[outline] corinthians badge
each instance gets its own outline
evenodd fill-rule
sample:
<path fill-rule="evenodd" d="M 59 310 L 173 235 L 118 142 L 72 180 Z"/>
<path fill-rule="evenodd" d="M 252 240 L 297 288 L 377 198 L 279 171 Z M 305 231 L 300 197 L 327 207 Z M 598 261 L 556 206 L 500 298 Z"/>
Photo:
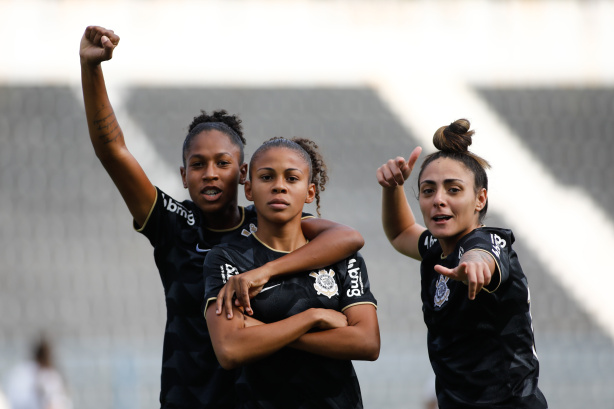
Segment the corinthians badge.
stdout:
<path fill-rule="evenodd" d="M 436 285 L 436 289 L 434 299 L 434 303 L 436 307 L 441 307 L 448 299 L 450 291 L 447 285 L 449 278 L 441 275 L 437 281 Z"/>
<path fill-rule="evenodd" d="M 321 270 L 318 272 L 313 272 L 309 274 L 309 276 L 315 278 L 314 287 L 318 295 L 322 294 L 328 297 L 328 298 L 332 298 L 334 295 L 338 295 L 338 287 L 336 282 L 334 278 L 335 273 L 332 269 L 327 272 L 326 270 Z"/>

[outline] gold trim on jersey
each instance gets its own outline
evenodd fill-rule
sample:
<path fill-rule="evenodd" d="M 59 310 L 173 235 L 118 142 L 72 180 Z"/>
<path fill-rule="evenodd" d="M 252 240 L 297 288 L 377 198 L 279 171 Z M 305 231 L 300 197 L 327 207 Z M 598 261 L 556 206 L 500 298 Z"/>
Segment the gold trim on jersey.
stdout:
<path fill-rule="evenodd" d="M 207 298 L 206 305 L 204 311 L 204 316 L 206 320 L 206 313 L 209 306 L 210 302 L 218 300 L 217 299 L 217 297 L 212 297 L 208 299 Z"/>
<path fill-rule="evenodd" d="M 366 304 L 369 304 L 374 306 L 377 311 L 377 306 L 375 303 L 367 301 L 362 301 L 364 302 L 357 302 L 349 305 L 345 307 L 340 311 L 343 312 L 349 308 L 354 306 Z"/>
<path fill-rule="evenodd" d="M 238 206 L 239 209 L 241 213 L 241 217 L 239 223 L 233 227 L 226 229 L 215 229 L 204 226 L 204 228 L 210 231 L 215 232 L 227 232 L 235 230 L 242 226 L 244 222 L 245 218 L 245 211 L 243 206 Z"/>
<path fill-rule="evenodd" d="M 496 287 L 492 290 L 488 290 L 485 285 L 482 289 L 488 293 L 492 293 L 496 291 L 500 286 L 502 281 L 501 273 L 501 269 L 497 259 L 492 253 L 486 250 L 479 248 L 475 248 L 470 250 L 465 253 L 466 254 L 472 251 L 480 251 L 485 253 L 491 256 L 493 259 L 496 265 L 496 270 L 495 272 L 491 278 L 491 283 L 492 281 L 492 277 L 496 276 L 498 277 L 499 281 Z"/>
<path fill-rule="evenodd" d="M 252 236 L 264 246 L 271 250 L 275 252 L 287 254 L 293 252 L 291 251 L 285 251 L 276 249 L 263 242 L 257 235 L 256 232 L 252 232 Z M 309 243 L 309 239 L 308 241 L 307 239 L 305 244 Z"/>
<path fill-rule="evenodd" d="M 161 194 L 159 190 L 157 189 L 156 188 L 156 193 L 153 204 L 152 205 L 146 218 L 143 224 L 143 225 L 138 228 L 134 227 L 136 223 L 133 218 L 133 228 L 134 228 L 136 232 L 142 232 L 146 226 L 153 212 L 155 207 L 158 200 L 158 196 Z"/>

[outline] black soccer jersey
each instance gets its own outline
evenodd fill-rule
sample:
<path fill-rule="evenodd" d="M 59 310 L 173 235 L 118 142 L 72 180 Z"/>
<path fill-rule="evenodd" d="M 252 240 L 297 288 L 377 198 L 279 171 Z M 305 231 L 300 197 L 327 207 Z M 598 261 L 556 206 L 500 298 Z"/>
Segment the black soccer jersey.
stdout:
<path fill-rule="evenodd" d="M 428 330 L 428 345 L 429 357 L 436 376 L 436 389 L 440 408 L 547 408 L 546 401 L 538 386 L 539 365 L 534 345 L 528 284 L 512 245 L 515 239 L 511 230 L 483 227 L 475 230 L 460 239 L 453 253 L 442 259 L 441 245 L 427 230 L 420 237 L 419 250 L 423 259 L 421 269 L 423 313 Z M 499 275 L 493 275 L 493 282 L 485 289 L 479 292 L 473 301 L 468 299 L 468 287 L 464 284 L 441 275 L 433 270 L 436 263 L 451 269 L 458 266 L 460 257 L 469 250 L 485 251 L 494 257 Z"/>
<path fill-rule="evenodd" d="M 191 201 L 178 202 L 157 188 L 156 201 L 147 219 L 142 227 L 135 226 L 136 230 L 145 235 L 154 247 L 154 257 L 164 288 L 167 312 L 163 349 L 160 400 L 162 409 L 183 408 L 190 409 L 235 407 L 232 398 L 233 373 L 221 368 L 214 354 L 205 320 L 201 313 L 204 293 L 203 266 L 205 255 L 213 246 L 223 242 L 241 240 L 255 230 L 256 216 L 253 206 L 241 208 L 242 218 L 240 224 L 230 230 L 216 231 L 204 228 L 202 211 Z"/>
<path fill-rule="evenodd" d="M 284 348 L 268 357 L 240 368 L 236 384 L 236 394 L 239 408 L 363 408 L 359 384 L 351 361 L 332 359 L 288 348 Z M 367 303 L 376 305 L 376 301 L 371 292 L 364 260 L 358 253 L 351 257 L 326 268 L 271 280 L 251 302 L 255 318 L 266 323 L 276 322 L 311 308 L 325 308 L 342 311 L 354 305 Z M 206 289 L 205 294 L 208 303 L 213 301 L 229 276 L 251 270 L 281 256 L 285 253 L 275 251 L 262 243 L 253 235 L 245 241 L 217 246 L 212 250 L 205 262 Z"/>

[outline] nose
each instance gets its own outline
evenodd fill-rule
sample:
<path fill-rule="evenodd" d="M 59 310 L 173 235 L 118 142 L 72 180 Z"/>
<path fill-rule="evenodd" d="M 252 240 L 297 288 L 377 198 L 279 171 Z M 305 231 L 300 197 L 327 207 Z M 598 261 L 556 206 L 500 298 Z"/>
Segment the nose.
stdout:
<path fill-rule="evenodd" d="M 440 207 L 445 206 L 444 194 L 441 189 L 437 189 L 433 197 L 433 205 L 436 207 Z"/>
<path fill-rule="evenodd" d="M 287 193 L 287 188 L 285 184 L 285 179 L 282 177 L 280 177 L 275 179 L 275 183 L 273 184 L 272 189 L 273 193 L 277 194 L 280 193 Z"/>
<path fill-rule="evenodd" d="M 203 179 L 206 180 L 217 180 L 218 178 L 217 167 L 212 163 L 206 166 L 204 171 L 203 174 Z"/>

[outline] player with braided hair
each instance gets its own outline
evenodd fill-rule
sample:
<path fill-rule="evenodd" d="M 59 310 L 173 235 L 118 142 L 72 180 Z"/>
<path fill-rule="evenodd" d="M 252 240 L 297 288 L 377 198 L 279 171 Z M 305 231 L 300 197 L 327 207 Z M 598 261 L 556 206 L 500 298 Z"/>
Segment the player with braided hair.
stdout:
<path fill-rule="evenodd" d="M 382 188 L 383 202 L 382 219 L 385 233 L 396 250 L 421 262 L 422 297 L 424 320 L 428 329 L 428 346 L 429 356 L 436 378 L 436 391 L 439 409 L 491 408 L 538 409 L 547 408 L 546 400 L 538 387 L 539 363 L 535 352 L 528 284 L 512 245 L 515 239 L 512 230 L 483 226 L 488 202 L 487 161 L 468 150 L 473 134 L 468 120 L 461 119 L 438 129 L 433 138 L 434 145 L 439 150 L 425 157 L 418 178 L 418 199 L 426 228 L 417 224 L 402 187 L 408 178 L 421 152 L 419 147 L 414 150 L 407 161 L 401 157 L 391 159 L 377 170 L 377 179 Z"/>
<path fill-rule="evenodd" d="M 98 26 L 86 27 L 80 46 L 80 54 L 83 96 L 90 137 L 96 154 L 121 194 L 132 216 L 135 229 L 147 237 L 154 248 L 154 257 L 164 289 L 167 312 L 163 349 L 160 402 L 162 408 L 234 408 L 233 395 L 228 391 L 232 386 L 233 374 L 221 368 L 214 355 L 206 323 L 201 311 L 204 288 L 202 269 L 205 256 L 212 247 L 220 243 L 245 240 L 255 229 L 256 215 L 252 206 L 245 208 L 238 206 L 238 185 L 244 183 L 248 172 L 243 153 L 244 139 L 240 119 L 221 110 L 195 117 L 183 144 L 181 174 L 183 186 L 188 190 L 191 200 L 177 201 L 153 185 L 124 142 L 124 137 L 108 97 L 101 64 L 111 58 L 120 38 L 112 31 Z M 297 272 L 307 264 L 312 268 L 319 268 L 354 253 L 363 246 L 363 240 L 359 233 L 345 226 L 312 217 L 300 222 L 311 242 L 303 248 L 250 273 L 257 284 L 277 275 Z"/>
<path fill-rule="evenodd" d="M 258 230 L 246 240 L 222 244 L 213 248 L 205 261 L 206 297 L 205 313 L 214 349 L 222 367 L 239 369 L 235 390 L 238 408 L 264 407 L 269 408 L 363 408 L 360 388 L 351 360 L 376 360 L 379 354 L 380 343 L 375 299 L 372 295 L 364 261 L 358 253 L 320 269 L 304 268 L 303 272 L 271 280 L 252 301 L 253 316 L 246 315 L 235 305 L 231 320 L 216 314 L 214 300 L 220 289 L 228 279 L 306 246 L 307 242 L 300 223 L 304 204 L 313 202 L 326 183 L 326 167 L 314 143 L 304 138 L 273 138 L 258 148 L 250 161 L 249 179 L 245 185 L 246 196 L 257 208 Z"/>

